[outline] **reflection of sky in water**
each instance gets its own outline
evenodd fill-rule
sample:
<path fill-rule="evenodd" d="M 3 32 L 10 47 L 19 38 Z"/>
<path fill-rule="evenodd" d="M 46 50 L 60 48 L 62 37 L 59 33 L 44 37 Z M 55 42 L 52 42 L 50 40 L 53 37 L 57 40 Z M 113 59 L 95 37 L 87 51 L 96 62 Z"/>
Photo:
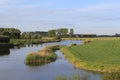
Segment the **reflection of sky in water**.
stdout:
<path fill-rule="evenodd" d="M 55 53 L 58 55 L 58 59 L 56 61 L 49 64 L 37 67 L 31 67 L 27 66 L 24 64 L 24 60 L 27 54 L 32 51 L 34 51 L 32 52 L 40 50 L 44 47 L 48 45 L 58 44 L 65 45 L 69 45 L 73 43 L 80 43 L 80 41 L 75 41 L 67 40 L 69 41 L 64 41 L 52 43 L 46 43 L 38 45 L 33 45 L 29 47 L 28 46 L 20 48 L 21 49 L 12 49 L 10 50 L 10 54 L 5 56 L 0 56 L 0 80 L 53 80 L 56 76 L 65 75 L 70 76 L 77 73 L 78 74 L 81 76 L 86 76 L 87 78 L 87 80 L 100 80 L 100 76 L 97 74 L 92 73 L 90 72 L 75 68 L 66 60 L 62 54 L 58 51 Z"/>
<path fill-rule="evenodd" d="M 70 46 L 72 43 L 79 44 L 82 42 L 78 40 L 67 40 L 65 41 L 58 42 L 50 43 L 46 43 L 46 45 L 57 45 L 57 44 L 61 45 L 65 45 Z"/>

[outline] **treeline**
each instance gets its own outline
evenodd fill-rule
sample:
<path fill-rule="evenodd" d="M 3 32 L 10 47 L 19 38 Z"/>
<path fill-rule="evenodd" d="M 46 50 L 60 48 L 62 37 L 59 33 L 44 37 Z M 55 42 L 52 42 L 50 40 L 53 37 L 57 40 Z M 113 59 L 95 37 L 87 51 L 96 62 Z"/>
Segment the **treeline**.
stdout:
<path fill-rule="evenodd" d="M 24 39 L 41 39 L 41 37 L 46 37 L 47 36 L 47 32 L 43 32 L 37 31 L 35 32 L 24 32 L 21 34 L 21 38 Z"/>
<path fill-rule="evenodd" d="M 72 30 L 71 28 L 70 31 L 66 28 L 59 28 L 61 29 L 56 29 L 50 30 L 47 32 L 36 31 L 34 32 L 24 32 L 21 34 L 21 38 L 24 39 L 39 39 L 43 37 L 54 37 L 61 38 L 68 37 L 72 37 L 74 32 L 73 28 Z"/>
<path fill-rule="evenodd" d="M 74 31 L 71 27 L 70 31 L 66 28 L 59 28 L 61 29 L 57 29 L 49 30 L 48 33 L 48 37 L 58 37 L 62 38 L 69 37 L 73 37 Z"/>
<path fill-rule="evenodd" d="M 99 37 L 95 34 L 74 34 L 73 37 L 76 38 L 90 38 Z"/>
<path fill-rule="evenodd" d="M 26 32 L 20 33 L 22 32 L 18 29 L 14 28 L 0 28 L 0 35 L 7 36 L 11 39 L 21 39 L 19 38 L 24 39 L 40 39 L 42 37 L 57 37 L 62 38 L 69 37 L 73 37 L 74 31 L 71 27 L 70 31 L 66 28 L 62 28 L 58 29 L 54 30 L 56 29 L 52 30 L 47 31 L 49 32 L 34 31 L 36 32 Z"/>
<path fill-rule="evenodd" d="M 10 39 L 8 36 L 0 36 L 0 43 L 9 43 Z"/>
<path fill-rule="evenodd" d="M 8 36 L 12 39 L 16 39 L 21 37 L 21 31 L 19 29 L 13 28 L 0 28 L 0 35 Z"/>
<path fill-rule="evenodd" d="M 41 39 L 43 37 L 55 37 L 56 39 L 63 38 L 77 38 L 75 37 L 80 38 L 84 38 L 89 37 L 87 38 L 91 37 L 89 38 L 100 37 L 120 37 L 120 34 L 116 33 L 115 35 L 104 35 L 90 34 L 74 34 L 74 30 L 72 27 L 70 30 L 67 28 L 54 29 L 47 31 L 49 32 L 39 31 L 30 32 L 26 32 L 20 33 L 22 32 L 18 29 L 14 28 L 0 28 L 0 37 L 2 34 L 2 37 L 6 37 L 6 36 L 10 38 L 11 39 Z"/>

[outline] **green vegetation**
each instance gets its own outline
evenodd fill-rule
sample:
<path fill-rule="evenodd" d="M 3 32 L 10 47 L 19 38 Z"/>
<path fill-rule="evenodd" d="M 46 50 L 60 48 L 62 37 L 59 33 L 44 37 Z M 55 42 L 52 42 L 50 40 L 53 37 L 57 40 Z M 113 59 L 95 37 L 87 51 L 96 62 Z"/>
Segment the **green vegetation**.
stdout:
<path fill-rule="evenodd" d="M 38 44 L 50 42 L 56 42 L 60 41 L 60 39 L 52 38 L 44 38 L 40 39 L 12 39 L 11 38 L 10 43 L 12 43 L 16 46 L 18 46 L 28 44 Z"/>
<path fill-rule="evenodd" d="M 69 32 L 71 39 L 73 37 L 74 33 L 74 31 L 72 27 L 70 30 L 70 34 Z"/>
<path fill-rule="evenodd" d="M 69 37 L 72 37 L 74 33 L 74 31 L 71 27 L 70 32 L 69 32 L 67 28 L 61 28 L 59 29 L 53 30 L 49 30 L 48 33 L 48 37 L 56 37 L 54 36 L 58 37 L 63 38 Z"/>
<path fill-rule="evenodd" d="M 60 37 L 66 37 L 68 32 L 68 29 L 66 28 L 60 28 L 62 29 L 53 30 L 49 30 L 48 33 L 49 38 L 50 37 L 55 37 L 53 36 Z"/>
<path fill-rule="evenodd" d="M 21 35 L 21 39 L 41 39 L 42 37 L 46 37 L 47 36 L 47 32 L 44 32 L 37 31 L 33 32 L 23 32 Z"/>
<path fill-rule="evenodd" d="M 63 75 L 61 76 L 59 76 L 54 79 L 57 80 L 86 80 L 84 79 L 80 79 L 82 78 L 78 75 L 74 75 L 70 77 Z"/>
<path fill-rule="evenodd" d="M 61 50 L 70 61 L 70 62 L 74 64 L 74 66 L 85 69 L 94 71 L 105 72 L 116 72 L 120 71 L 120 42 L 118 38 L 116 39 L 104 39 L 96 40 L 92 42 L 86 44 L 74 46 L 72 47 L 65 47 L 61 49 Z"/>
<path fill-rule="evenodd" d="M 55 80 L 88 80 L 88 75 L 86 74 L 87 75 L 82 75 L 82 76 L 78 74 L 75 74 L 71 76 L 61 75 L 56 77 Z M 102 79 L 100 80 L 120 80 L 120 73 L 118 72 L 114 72 L 116 73 L 105 73 L 101 75 L 102 77 Z"/>
<path fill-rule="evenodd" d="M 0 35 L 0 43 L 9 43 L 10 40 L 11 39 L 7 36 Z"/>
<path fill-rule="evenodd" d="M 120 40 L 120 38 L 118 37 L 100 37 L 96 38 L 60 38 L 63 40 L 83 40 L 81 41 L 88 40 L 92 40 L 90 41 L 99 40 Z"/>
<path fill-rule="evenodd" d="M 87 73 L 86 75 L 82 75 L 82 76 L 78 74 L 73 74 L 72 76 L 68 76 L 64 75 L 58 76 L 54 79 L 57 80 L 87 80 L 88 78 Z"/>
<path fill-rule="evenodd" d="M 0 28 L 0 35 L 3 35 L 11 37 L 9 38 L 12 39 L 17 39 L 21 37 L 21 31 L 19 29 L 13 28 Z"/>
<path fill-rule="evenodd" d="M 69 46 L 72 47 L 78 45 L 74 43 L 73 43 Z"/>
<path fill-rule="evenodd" d="M 120 80 L 120 72 L 117 72 L 113 73 L 107 73 L 103 74 L 103 80 Z"/>
<path fill-rule="evenodd" d="M 59 48 L 59 46 L 57 45 L 53 46 L 50 46 L 46 47 L 40 51 L 36 52 L 32 52 L 27 55 L 25 60 L 25 64 L 31 66 L 37 66 L 49 63 L 55 61 L 57 59 L 57 55 L 55 54 L 55 50 L 58 50 Z"/>
<path fill-rule="evenodd" d="M 55 37 L 56 35 L 56 30 L 49 30 L 48 32 L 48 36 L 51 37 Z"/>

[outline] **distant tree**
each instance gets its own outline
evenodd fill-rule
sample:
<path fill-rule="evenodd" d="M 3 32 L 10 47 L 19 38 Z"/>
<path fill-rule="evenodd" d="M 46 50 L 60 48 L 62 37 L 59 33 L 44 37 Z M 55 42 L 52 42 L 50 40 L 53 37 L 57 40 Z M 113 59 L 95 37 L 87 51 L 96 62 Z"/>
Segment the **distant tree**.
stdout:
<path fill-rule="evenodd" d="M 42 37 L 43 36 L 39 35 L 38 34 L 37 39 L 41 39 Z"/>
<path fill-rule="evenodd" d="M 31 39 L 31 37 L 30 33 L 26 33 L 24 37 L 26 39 Z"/>
<path fill-rule="evenodd" d="M 41 37 L 43 37 L 47 36 L 47 32 L 41 32 L 38 31 L 34 32 L 23 32 L 21 36 L 22 39 L 41 39 Z"/>
<path fill-rule="evenodd" d="M 73 37 L 74 31 L 72 27 L 70 30 L 69 36 L 70 34 L 71 39 Z"/>
<path fill-rule="evenodd" d="M 68 32 L 68 29 L 66 28 L 61 28 L 57 30 L 57 36 L 62 37 L 66 37 Z"/>
<path fill-rule="evenodd" d="M 56 35 L 56 30 L 49 30 L 48 32 L 48 36 L 51 37 L 55 37 Z"/>
<path fill-rule="evenodd" d="M 21 36 L 22 39 L 25 39 L 25 33 L 22 33 Z"/>
<path fill-rule="evenodd" d="M 8 36 L 13 39 L 18 38 L 22 37 L 21 36 L 21 31 L 19 29 L 13 28 L 0 28 L 0 35 L 3 35 Z"/>

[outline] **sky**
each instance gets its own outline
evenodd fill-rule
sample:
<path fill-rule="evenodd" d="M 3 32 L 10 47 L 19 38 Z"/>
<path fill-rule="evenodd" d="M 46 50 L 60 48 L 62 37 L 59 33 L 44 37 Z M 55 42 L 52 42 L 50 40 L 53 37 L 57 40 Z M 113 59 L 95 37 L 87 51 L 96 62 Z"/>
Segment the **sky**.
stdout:
<path fill-rule="evenodd" d="M 27 31 L 47 31 L 51 29 L 66 28 L 73 28 L 75 33 L 84 34 L 113 34 L 120 33 L 120 0 L 0 0 L 0 27 L 7 27 L 11 28 L 12 27 L 20 29 L 22 32 Z"/>

